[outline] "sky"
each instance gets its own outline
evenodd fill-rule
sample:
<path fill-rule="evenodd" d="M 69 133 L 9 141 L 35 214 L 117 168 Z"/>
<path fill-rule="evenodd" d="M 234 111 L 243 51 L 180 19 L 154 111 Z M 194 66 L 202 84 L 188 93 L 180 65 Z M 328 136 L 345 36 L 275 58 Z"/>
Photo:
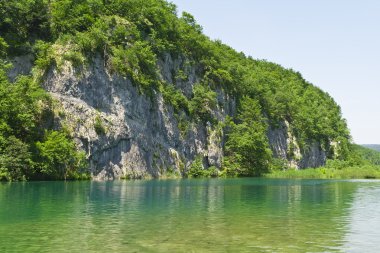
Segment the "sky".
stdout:
<path fill-rule="evenodd" d="M 179 15 L 184 11 L 191 13 L 203 28 L 204 33 L 212 39 L 218 39 L 237 50 L 258 59 L 265 59 L 300 72 L 305 79 L 329 93 L 342 108 L 343 117 L 347 120 L 354 142 L 361 144 L 369 144 L 380 143 L 380 0 L 374 0 L 232 0 L 172 0 L 171 2 L 177 5 Z"/>

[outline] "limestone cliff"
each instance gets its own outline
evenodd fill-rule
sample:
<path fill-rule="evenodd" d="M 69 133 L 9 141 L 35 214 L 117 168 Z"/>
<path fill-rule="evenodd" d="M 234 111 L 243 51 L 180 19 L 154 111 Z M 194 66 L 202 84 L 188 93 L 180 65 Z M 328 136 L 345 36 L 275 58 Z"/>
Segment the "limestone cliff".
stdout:
<path fill-rule="evenodd" d="M 59 111 L 56 117 L 56 127 L 67 127 L 73 134 L 79 148 L 85 151 L 90 162 L 90 171 L 95 179 L 111 179 L 123 177 L 136 178 L 159 177 L 164 175 L 168 172 L 181 175 L 187 170 L 194 159 L 200 155 L 203 159 L 205 166 L 214 166 L 221 169 L 223 157 L 223 146 L 225 139 L 223 128 L 214 124 L 197 122 L 187 118 L 189 124 L 185 133 L 181 132 L 178 126 L 179 122 L 171 106 L 165 103 L 161 94 L 157 92 L 151 97 L 139 93 L 136 87 L 132 85 L 130 80 L 108 72 L 103 58 L 99 56 L 93 59 L 91 64 L 79 69 L 73 67 L 69 61 L 59 68 L 51 68 L 44 79 L 43 86 L 58 102 Z M 307 149 L 301 151 L 297 144 L 297 140 L 289 129 L 289 123 L 284 121 L 281 125 L 268 127 L 268 138 L 274 157 L 286 160 L 289 166 L 295 168 L 316 167 L 321 166 L 325 163 L 326 155 L 320 144 L 316 142 L 311 143 Z M 195 66 L 187 68 L 187 80 L 174 80 L 173 73 L 177 72 L 184 60 L 178 59 L 173 59 L 169 54 L 158 62 L 161 79 L 173 84 L 185 94 L 191 96 L 192 86 L 199 81 Z M 222 123 L 227 115 L 232 116 L 236 113 L 236 99 L 218 90 L 218 107 L 212 113 Z M 11 76 L 15 76 L 17 72 L 25 74 L 31 65 L 25 56 L 24 64 L 19 63 L 21 58 L 14 59 L 15 68 L 11 72 Z M 96 124 L 100 124 L 104 131 L 96 131 Z"/>
<path fill-rule="evenodd" d="M 91 176 L 98 179 L 158 177 L 172 175 L 214 176 L 222 169 L 222 175 L 241 176 L 259 176 L 273 169 L 316 167 L 323 165 L 327 159 L 346 159 L 349 151 L 350 134 L 339 107 L 331 96 L 303 78 L 299 72 L 265 60 L 255 59 L 207 36 L 191 14 L 178 12 L 176 6 L 165 0 L 125 1 L 78 1 L 68 0 L 63 4 L 57 0 L 45 1 L 30 1 L 21 8 L 20 1 L 10 0 L 3 4 L 9 11 L 3 11 L 0 20 L 0 71 L 4 93 L 14 89 L 6 105 L 20 104 L 15 112 L 5 106 L 3 115 L 0 126 L 10 126 L 3 135 L 7 142 L 14 137 L 19 141 L 17 148 L 23 147 L 25 160 L 32 161 L 30 166 L 20 163 L 17 178 L 53 179 L 87 177 L 83 152 L 77 152 L 74 142 L 87 156 Z M 25 115 L 20 103 L 15 97 L 31 105 L 32 110 Z M 18 79 L 20 73 L 31 77 Z M 68 146 L 65 153 L 59 146 Z M 14 122 L 13 118 L 21 118 L 20 122 Z M 8 70 L 9 81 L 5 76 Z M 47 95 L 41 86 L 52 96 Z M 30 88 L 30 94 L 24 91 Z"/>

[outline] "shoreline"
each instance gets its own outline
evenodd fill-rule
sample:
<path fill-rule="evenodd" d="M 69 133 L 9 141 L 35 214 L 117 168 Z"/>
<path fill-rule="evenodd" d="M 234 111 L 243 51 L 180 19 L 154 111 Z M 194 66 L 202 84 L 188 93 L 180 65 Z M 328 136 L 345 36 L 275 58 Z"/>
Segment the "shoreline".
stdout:
<path fill-rule="evenodd" d="M 59 181 L 63 182 L 84 181 L 98 182 L 117 181 L 133 181 L 156 180 L 175 180 L 198 179 L 227 179 L 240 178 L 273 179 L 320 179 L 324 180 L 329 179 L 336 180 L 343 179 L 341 180 L 350 179 L 380 179 L 380 166 L 364 165 L 365 166 L 349 167 L 340 169 L 323 167 L 317 168 L 310 168 L 299 170 L 290 169 L 270 172 L 260 176 L 252 177 L 227 176 L 201 177 L 190 177 L 176 176 L 172 175 L 168 176 L 164 175 L 156 178 L 152 177 L 136 178 L 132 178 L 124 177 L 112 179 L 87 178 L 77 179 L 55 180 L 38 180 L 12 181 L 0 181 L 0 183 L 21 182 L 55 182 Z"/>

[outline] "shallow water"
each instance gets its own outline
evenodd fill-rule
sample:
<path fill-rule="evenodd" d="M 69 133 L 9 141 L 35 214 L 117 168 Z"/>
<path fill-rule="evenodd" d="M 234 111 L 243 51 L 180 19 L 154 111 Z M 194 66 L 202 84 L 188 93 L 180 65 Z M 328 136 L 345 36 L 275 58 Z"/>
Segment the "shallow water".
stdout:
<path fill-rule="evenodd" d="M 37 182 L 0 184 L 0 252 L 336 252 L 377 252 L 380 247 L 380 181 L 370 180 L 357 181 L 257 179 L 191 179 L 181 180 L 125 181 L 103 182 Z"/>

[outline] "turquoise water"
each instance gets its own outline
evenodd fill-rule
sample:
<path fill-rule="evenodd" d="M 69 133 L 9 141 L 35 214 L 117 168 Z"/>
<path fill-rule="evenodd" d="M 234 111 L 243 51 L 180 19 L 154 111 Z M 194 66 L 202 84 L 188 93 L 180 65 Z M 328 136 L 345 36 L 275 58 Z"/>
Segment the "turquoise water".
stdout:
<path fill-rule="evenodd" d="M 380 181 L 369 180 L 355 181 L 258 179 L 193 179 L 187 180 L 118 181 L 110 182 L 46 182 L 6 183 L 0 184 L 0 252 L 377 252 L 380 247 Z"/>

